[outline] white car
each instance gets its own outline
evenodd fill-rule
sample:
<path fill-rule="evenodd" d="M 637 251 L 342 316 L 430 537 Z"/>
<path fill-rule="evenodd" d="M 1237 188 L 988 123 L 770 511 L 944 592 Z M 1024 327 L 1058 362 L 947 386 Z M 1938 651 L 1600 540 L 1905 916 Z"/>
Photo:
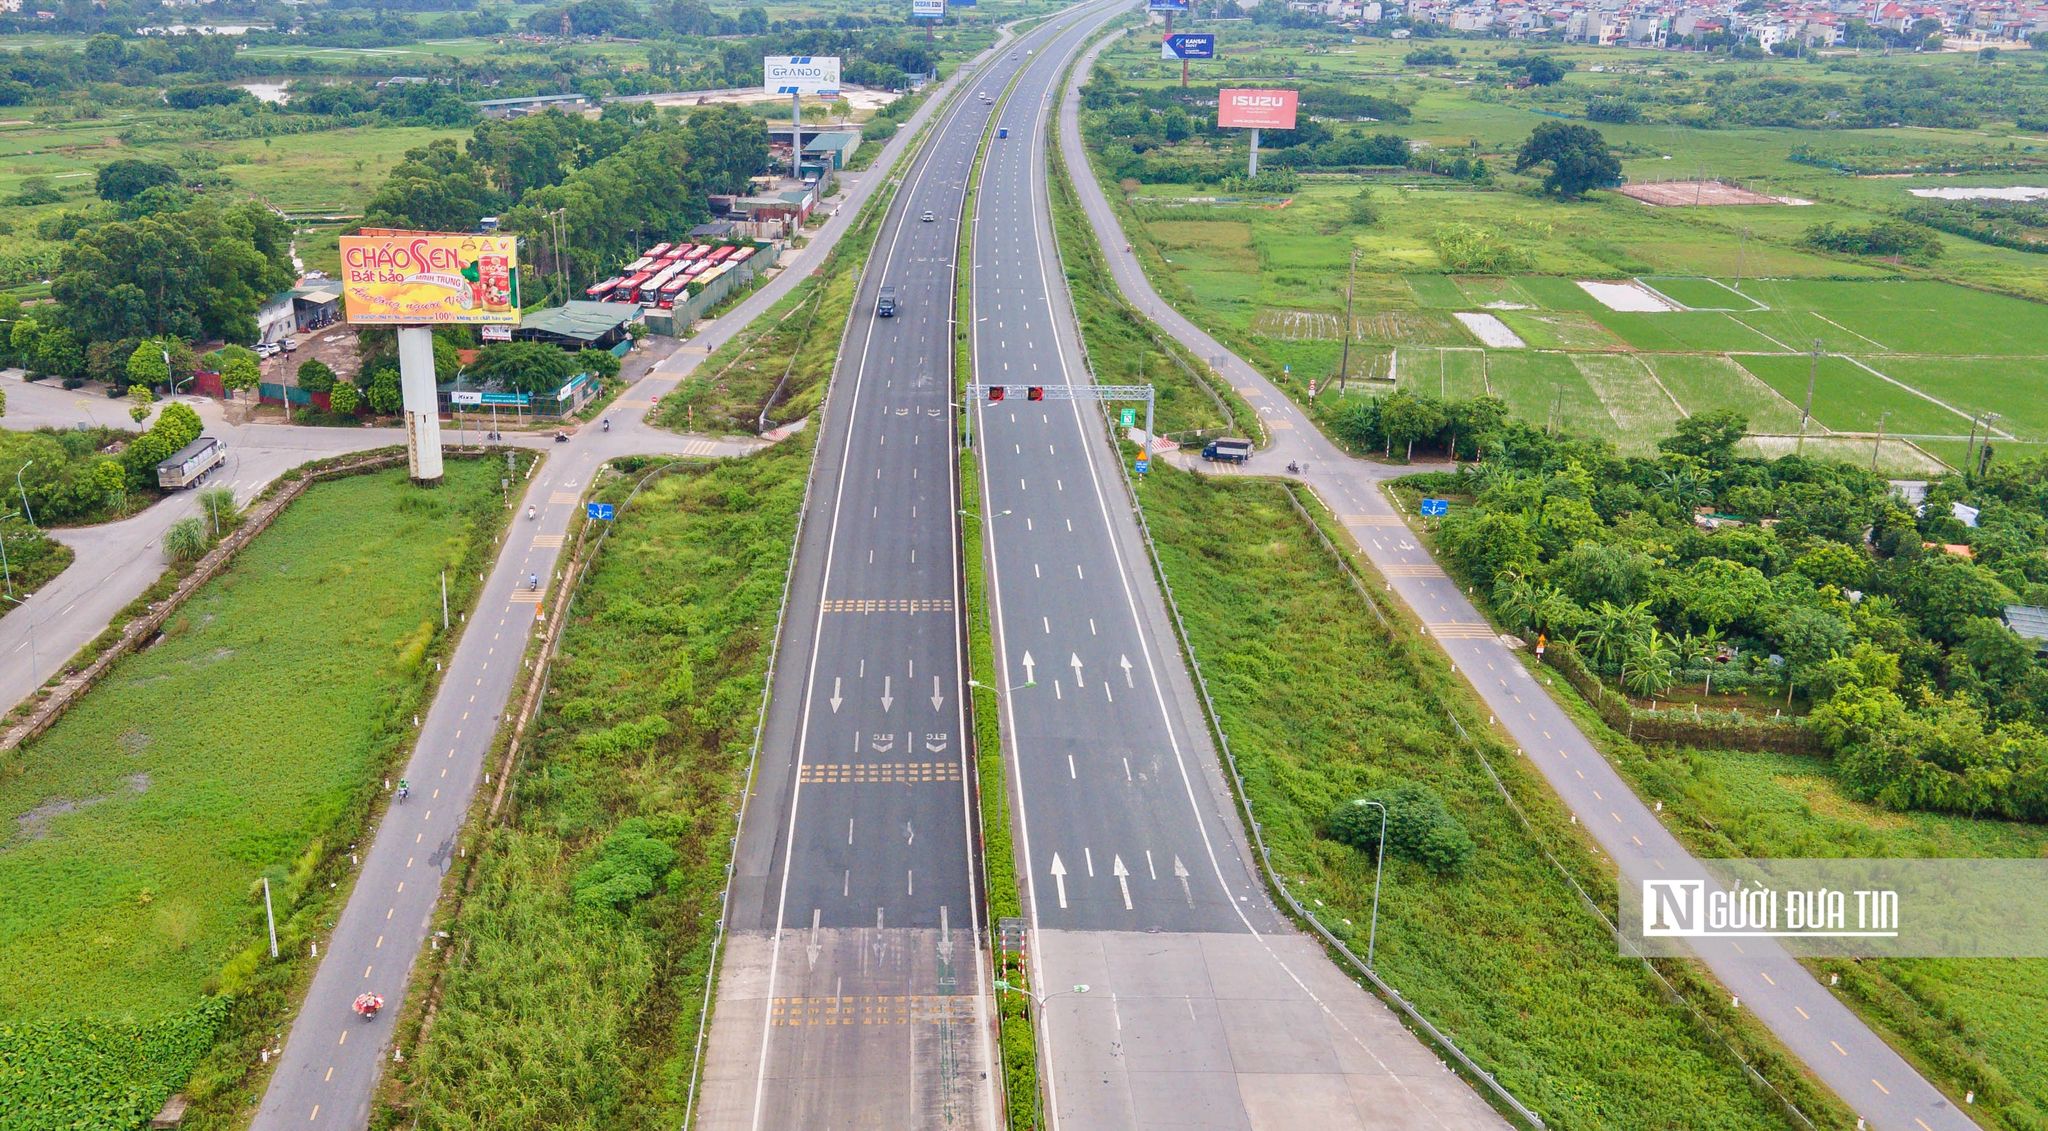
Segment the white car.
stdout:
<path fill-rule="evenodd" d="M 286 352 L 294 352 L 299 346 L 298 340 L 294 338 L 285 338 L 280 341 L 281 348 Z"/>
<path fill-rule="evenodd" d="M 253 351 L 261 358 L 266 359 L 275 355 L 281 351 L 279 346 L 274 342 L 265 341 L 256 344 Z"/>
<path fill-rule="evenodd" d="M 929 210 L 924 210 L 921 215 L 922 222 L 932 222 L 935 218 L 933 211 Z"/>

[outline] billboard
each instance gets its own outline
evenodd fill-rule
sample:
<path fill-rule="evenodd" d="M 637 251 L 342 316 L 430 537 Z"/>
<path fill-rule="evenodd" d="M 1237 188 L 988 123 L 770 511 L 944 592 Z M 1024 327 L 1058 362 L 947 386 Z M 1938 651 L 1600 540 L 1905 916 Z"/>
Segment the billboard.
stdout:
<path fill-rule="evenodd" d="M 1184 15 L 1190 13 L 1190 0 L 1147 0 L 1147 11 L 1152 12 Z"/>
<path fill-rule="evenodd" d="M 342 297 L 347 320 L 354 324 L 416 325 L 449 324 L 519 324 L 515 276 L 517 237 L 509 235 L 468 235 L 371 229 L 340 239 Z"/>
<path fill-rule="evenodd" d="M 764 57 L 764 91 L 776 94 L 809 94 L 836 93 L 840 85 L 840 58 L 824 56 Z"/>
<path fill-rule="evenodd" d="M 1245 128 L 1290 130 L 1296 127 L 1298 92 L 1291 90 L 1253 89 L 1224 89 L 1219 92 L 1218 126 L 1226 128 Z"/>
<path fill-rule="evenodd" d="M 1215 56 L 1215 36 L 1211 34 L 1192 34 L 1177 33 L 1163 38 L 1161 59 L 1166 60 L 1212 60 Z"/>
<path fill-rule="evenodd" d="M 943 19 L 945 11 L 945 0 L 912 0 L 912 19 L 921 19 L 938 20 Z"/>

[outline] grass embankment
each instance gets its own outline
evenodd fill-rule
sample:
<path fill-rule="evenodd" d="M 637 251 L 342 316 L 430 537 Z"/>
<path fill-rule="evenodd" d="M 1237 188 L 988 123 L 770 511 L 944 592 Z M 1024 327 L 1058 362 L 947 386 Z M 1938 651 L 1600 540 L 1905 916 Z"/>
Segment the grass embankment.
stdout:
<path fill-rule="evenodd" d="M 1782 1127 L 1787 1120 L 1773 1101 L 1748 1087 L 1738 1063 L 1688 1008 L 1668 999 L 1640 962 L 1622 958 L 1602 924 L 1588 913 L 1543 854 L 1554 853 L 1586 889 L 1604 893 L 1612 886 L 1547 791 L 1507 751 L 1494 751 L 1494 766 L 1541 834 L 1531 834 L 1510 810 L 1446 711 L 1466 712 L 1466 693 L 1440 656 L 1415 640 L 1383 630 L 1275 484 L 1213 481 L 1169 470 L 1155 472 L 1144 494 L 1148 519 L 1277 868 L 1304 905 L 1316 901 L 1330 929 L 1362 950 L 1375 875 L 1371 858 L 1325 836 L 1324 820 L 1339 803 L 1401 779 L 1427 784 L 1469 831 L 1478 849 L 1462 872 L 1449 879 L 1389 854 L 1376 951 L 1380 973 L 1552 1127 Z M 1825 1126 L 1841 1117 L 1830 1101 L 1751 1045 L 1750 1058 Z M 1676 966 L 1666 970 L 1698 1002 L 1718 995 Z M 1744 1020 L 1716 1017 L 1720 1034 L 1747 1043 Z"/>
<path fill-rule="evenodd" d="M 172 618 L 156 644 L 125 661 L 50 731 L 0 767 L 0 811 L 12 819 L 0 842 L 0 985 L 0 1125 L 19 1129 L 140 1125 L 176 1088 L 230 1109 L 247 1098 L 234 1089 L 288 1007 L 291 986 L 310 969 L 305 945 L 333 908 L 329 882 L 347 879 L 345 853 L 380 793 L 383 774 L 403 755 L 447 637 L 439 629 L 439 574 L 448 570 L 450 608 L 466 608 L 503 518 L 495 461 L 451 461 L 439 491 L 411 488 L 401 468 L 315 485 Z M 271 880 L 283 962 L 267 960 L 260 877 Z"/>
<path fill-rule="evenodd" d="M 675 1126 L 680 1122 L 740 793 L 812 448 L 802 436 L 747 459 L 678 469 L 655 478 L 620 514 L 611 536 L 579 585 L 505 822 L 479 835 L 471 886 L 449 928 L 454 938 L 432 1027 L 409 1061 L 379 1125 L 518 1128 Z M 633 480 L 613 479 L 595 497 L 624 502 Z"/>
<path fill-rule="evenodd" d="M 765 406 L 772 426 L 810 416 L 820 407 L 838 355 L 839 333 L 849 318 L 864 264 L 894 192 L 886 185 L 868 200 L 853 229 L 845 233 L 816 271 L 708 358 L 659 403 L 657 419 L 660 426 L 680 431 L 755 434 Z"/>
<path fill-rule="evenodd" d="M 73 551 L 17 518 L 0 518 L 0 542 L 4 542 L 6 582 L 4 599 L 0 599 L 0 617 L 6 616 L 45 584 L 60 574 L 74 559 Z"/>
<path fill-rule="evenodd" d="M 1554 692 L 1642 797 L 1662 802 L 1671 827 L 1694 852 L 1708 857 L 1847 858 L 2038 858 L 2048 853 L 2048 827 L 1929 813 L 1896 813 L 1846 797 L 1825 759 L 1787 754 L 1643 747 L 1607 728 L 1570 686 L 1559 680 Z M 1839 974 L 1844 999 L 1930 1076 L 1957 1095 L 1974 1090 L 1973 1115 L 1987 1126 L 2032 1131 L 2048 1125 L 2048 1039 L 2039 1020 L 2048 1010 L 2048 959 L 1889 959 L 1810 964 L 1822 974 Z"/>

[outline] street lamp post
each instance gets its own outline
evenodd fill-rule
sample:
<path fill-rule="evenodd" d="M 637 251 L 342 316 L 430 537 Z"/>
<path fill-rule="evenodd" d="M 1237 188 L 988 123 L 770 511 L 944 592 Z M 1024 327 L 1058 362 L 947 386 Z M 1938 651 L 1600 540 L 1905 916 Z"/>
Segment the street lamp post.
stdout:
<path fill-rule="evenodd" d="M 27 500 L 22 480 L 22 476 L 26 469 L 33 464 L 34 460 L 30 459 L 19 468 L 16 475 L 18 492 L 21 498 L 23 507 L 23 513 L 31 527 L 35 528 L 35 522 Z"/>
<path fill-rule="evenodd" d="M 1049 1000 L 1060 996 L 1079 995 L 1088 993 L 1091 987 L 1086 984 L 1075 984 L 1070 990 L 1058 991 L 1048 994 L 1041 994 L 1026 987 L 1014 984 L 1005 979 L 996 979 L 990 985 L 999 992 L 1012 992 L 1025 995 L 1041 1008 Z"/>
<path fill-rule="evenodd" d="M 1363 804 L 1379 808 L 1382 814 L 1381 832 L 1378 842 L 1374 889 L 1368 940 L 1367 969 L 1375 971 L 1374 962 L 1376 939 L 1377 918 L 1387 832 L 1388 809 L 1385 804 L 1377 800 L 1365 799 Z"/>
<path fill-rule="evenodd" d="M 4 574 L 7 596 L 11 599 L 15 598 L 11 580 L 11 569 L 6 556 L 4 523 L 7 518 L 12 518 L 12 514 L 0 515 L 0 574 Z"/>

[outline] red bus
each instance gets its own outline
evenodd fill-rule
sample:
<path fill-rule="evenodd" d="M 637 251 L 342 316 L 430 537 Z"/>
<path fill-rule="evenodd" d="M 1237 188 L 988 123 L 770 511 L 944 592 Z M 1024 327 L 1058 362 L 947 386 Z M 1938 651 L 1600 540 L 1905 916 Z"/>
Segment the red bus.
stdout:
<path fill-rule="evenodd" d="M 586 297 L 593 301 L 603 301 L 622 281 L 622 277 L 614 276 L 591 286 L 586 291 Z"/>
<path fill-rule="evenodd" d="M 670 249 L 672 245 L 666 242 L 662 242 L 648 249 L 645 253 L 645 257 L 649 259 L 658 259 L 663 257 Z"/>
<path fill-rule="evenodd" d="M 739 248 L 729 257 L 728 262 L 735 263 L 741 262 L 751 257 L 756 252 L 757 248 L 753 246 L 745 246 Z"/>
<path fill-rule="evenodd" d="M 630 303 L 637 301 L 639 287 L 650 277 L 650 273 L 642 271 L 629 275 L 619 283 L 609 296 L 609 301 L 624 302 Z"/>
<path fill-rule="evenodd" d="M 710 245 L 705 244 L 693 245 L 682 258 L 693 261 L 705 257 L 711 250 Z"/>
<path fill-rule="evenodd" d="M 657 303 L 660 309 L 672 309 L 675 303 L 683 298 L 689 281 L 679 274 L 660 286 Z"/>
<path fill-rule="evenodd" d="M 716 249 L 707 258 L 708 262 L 715 263 L 724 261 L 736 249 L 732 246 L 728 245 Z"/>
<path fill-rule="evenodd" d="M 670 247 L 664 255 L 663 260 L 671 262 L 678 261 L 684 258 L 693 245 L 680 243 Z"/>

